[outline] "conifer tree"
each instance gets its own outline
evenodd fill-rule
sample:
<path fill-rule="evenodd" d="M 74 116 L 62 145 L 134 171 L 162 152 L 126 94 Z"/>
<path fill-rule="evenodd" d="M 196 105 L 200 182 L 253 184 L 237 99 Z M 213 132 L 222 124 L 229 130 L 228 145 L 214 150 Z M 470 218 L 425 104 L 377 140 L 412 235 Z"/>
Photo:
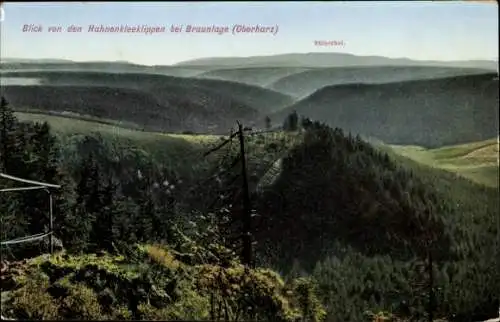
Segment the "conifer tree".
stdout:
<path fill-rule="evenodd" d="M 283 129 L 286 131 L 292 131 L 290 132 L 297 131 L 298 129 L 299 118 L 296 111 L 291 112 L 286 118 L 284 122 Z"/>
<path fill-rule="evenodd" d="M 18 123 L 13 111 L 10 107 L 6 99 L 2 96 L 0 100 L 0 163 L 1 171 L 5 173 L 10 173 L 14 165 L 11 158 L 13 153 L 15 153 L 16 149 L 15 135 L 14 133 L 16 129 Z"/>
<path fill-rule="evenodd" d="M 265 126 L 267 130 L 271 129 L 271 120 L 269 116 L 266 116 L 265 121 Z"/>

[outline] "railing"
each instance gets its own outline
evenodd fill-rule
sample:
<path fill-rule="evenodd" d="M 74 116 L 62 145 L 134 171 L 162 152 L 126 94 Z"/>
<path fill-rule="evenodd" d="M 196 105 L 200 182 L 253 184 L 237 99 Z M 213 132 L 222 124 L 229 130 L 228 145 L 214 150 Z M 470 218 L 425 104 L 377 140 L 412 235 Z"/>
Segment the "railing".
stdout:
<path fill-rule="evenodd" d="M 53 253 L 53 203 L 52 194 L 49 188 L 58 188 L 62 187 L 59 185 L 44 183 L 36 181 L 24 179 L 9 175 L 0 173 L 0 177 L 11 180 L 24 183 L 32 184 L 33 186 L 8 188 L 0 189 L 0 192 L 13 192 L 33 190 L 37 190 L 42 189 L 48 193 L 49 197 L 49 231 L 47 232 L 37 234 L 13 239 L 11 240 L 0 242 L 0 245 L 8 245 L 29 242 L 36 240 L 42 239 L 49 236 L 50 240 L 50 252 Z"/>
<path fill-rule="evenodd" d="M 42 239 L 50 235 L 52 235 L 53 232 L 45 232 L 47 233 L 42 233 L 29 236 L 22 237 L 6 241 L 2 242 L 0 242 L 0 245 L 8 245 L 22 243 L 26 242 L 30 242 L 36 240 Z"/>
<path fill-rule="evenodd" d="M 44 183 L 31 180 L 24 179 L 1 173 L 0 172 L 0 177 L 10 180 L 30 184 L 34 186 L 20 187 L 6 188 L 0 189 L 0 192 L 15 192 L 33 190 L 37 190 L 42 189 L 48 193 L 49 197 L 49 231 L 29 236 L 21 237 L 10 240 L 0 242 L 0 246 L 3 246 L 15 244 L 30 242 L 42 239 L 48 236 L 50 239 L 50 252 L 53 253 L 53 205 L 52 194 L 49 188 L 60 188 L 59 185 Z M 11 318 L 7 318 L 0 314 L 0 320 L 16 320 Z"/>

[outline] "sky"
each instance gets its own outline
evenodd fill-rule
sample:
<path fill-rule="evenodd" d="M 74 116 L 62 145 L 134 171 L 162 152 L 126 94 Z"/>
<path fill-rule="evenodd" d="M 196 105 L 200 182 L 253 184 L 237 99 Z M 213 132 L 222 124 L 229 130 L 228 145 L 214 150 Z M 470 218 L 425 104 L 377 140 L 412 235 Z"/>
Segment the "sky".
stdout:
<path fill-rule="evenodd" d="M 78 61 L 113 61 L 118 60 L 147 65 L 166 65 L 192 59 L 207 57 L 245 56 L 257 56 L 287 53 L 328 52 L 351 53 L 357 55 L 376 55 L 397 58 L 403 57 L 420 60 L 498 60 L 498 10 L 496 2 L 490 3 L 452 1 L 330 2 L 297 1 L 293 2 L 153 2 L 10 3 L 3 3 L 4 18 L 0 25 L 0 58 L 68 59 Z M 104 26 L 129 25 L 165 26 L 165 32 L 149 34 L 142 33 L 88 32 L 88 25 Z M 276 33 L 231 33 L 232 27 L 236 24 L 250 26 L 274 26 Z M 186 33 L 186 25 L 228 27 L 230 32 L 221 35 L 212 33 Z M 31 24 L 42 27 L 42 32 L 23 32 L 23 26 Z M 170 33 L 171 24 L 184 26 L 181 33 Z M 82 33 L 67 32 L 67 26 L 82 26 Z M 62 26 L 62 32 L 56 33 L 47 31 L 50 26 Z M 329 46 L 318 46 L 315 41 L 330 41 Z"/>

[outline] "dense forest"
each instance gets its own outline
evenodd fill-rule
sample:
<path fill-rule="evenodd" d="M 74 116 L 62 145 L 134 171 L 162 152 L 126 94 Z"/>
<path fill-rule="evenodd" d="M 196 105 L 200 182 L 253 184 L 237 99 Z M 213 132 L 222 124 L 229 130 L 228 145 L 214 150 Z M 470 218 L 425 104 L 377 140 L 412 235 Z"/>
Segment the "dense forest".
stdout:
<path fill-rule="evenodd" d="M 10 260 L 31 257 L 37 260 L 25 264 L 9 285 L 2 283 L 2 292 L 7 289 L 13 296 L 6 304 L 11 314 L 20 318 L 209 319 L 250 319 L 292 321 L 370 321 L 378 314 L 416 321 L 432 317 L 455 321 L 468 321 L 488 318 L 497 314 L 500 284 L 498 241 L 498 191 L 471 182 L 444 171 L 429 168 L 370 145 L 359 137 L 292 113 L 285 119 L 283 129 L 288 142 L 267 142 L 263 133 L 245 139 L 263 142 L 265 149 L 248 162 L 249 197 L 252 208 L 251 235 L 255 265 L 243 266 L 242 225 L 244 215 L 240 151 L 237 145 L 217 155 L 198 168 L 188 164 L 181 168 L 157 154 L 128 142 L 120 144 L 95 133 L 69 139 L 56 136 L 47 123 L 19 122 L 3 97 L 0 113 L 0 154 L 1 172 L 27 179 L 59 184 L 63 187 L 54 193 L 54 233 L 64 251 L 49 258 L 35 257 L 47 251 L 47 243 L 20 244 L 2 248 L 2 256 Z M 0 195 L 1 241 L 41 233 L 49 225 L 47 193 L 42 190 Z M 280 156 L 280 172 L 265 184 L 261 181 L 273 169 L 257 161 L 272 153 Z M 1 179 L 2 187 L 15 187 L 15 183 Z"/>

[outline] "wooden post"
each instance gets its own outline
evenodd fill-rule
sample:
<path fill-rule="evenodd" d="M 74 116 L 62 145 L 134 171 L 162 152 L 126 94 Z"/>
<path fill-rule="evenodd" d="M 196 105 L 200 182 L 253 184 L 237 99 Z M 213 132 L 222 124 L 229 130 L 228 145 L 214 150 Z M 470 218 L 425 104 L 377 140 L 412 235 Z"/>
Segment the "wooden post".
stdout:
<path fill-rule="evenodd" d="M 48 190 L 47 190 L 49 194 L 49 233 L 50 233 L 49 237 L 50 249 L 50 253 L 53 254 L 53 200 L 51 192 Z"/>
<path fill-rule="evenodd" d="M 428 285 L 429 289 L 429 293 L 428 314 L 428 318 L 429 322 L 433 322 L 434 320 L 434 283 L 433 267 L 433 263 L 432 248 L 433 244 L 434 243 L 430 242 L 428 247 L 428 267 L 429 281 Z"/>
<path fill-rule="evenodd" d="M 240 145 L 240 150 L 242 166 L 243 192 L 243 207 L 244 205 L 243 224 L 244 228 L 243 229 L 243 262 L 250 267 L 254 266 L 253 265 L 252 243 L 251 228 L 251 214 L 248 181 L 247 177 L 245 149 L 244 145 L 243 126 L 238 122 L 239 129 L 238 133 Z"/>

